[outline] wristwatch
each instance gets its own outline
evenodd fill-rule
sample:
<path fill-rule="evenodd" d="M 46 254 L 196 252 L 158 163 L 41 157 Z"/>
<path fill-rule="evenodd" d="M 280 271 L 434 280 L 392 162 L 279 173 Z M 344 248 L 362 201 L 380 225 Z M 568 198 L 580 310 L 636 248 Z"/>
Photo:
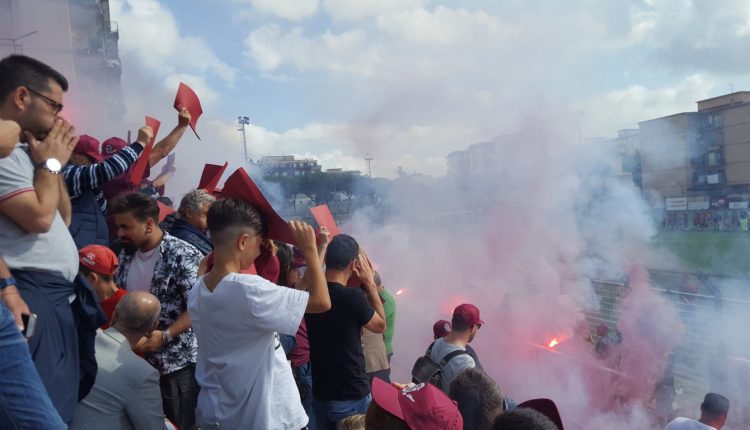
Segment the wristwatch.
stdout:
<path fill-rule="evenodd" d="M 1 291 L 7 287 L 16 285 L 16 281 L 14 277 L 10 276 L 12 277 L 4 278 L 0 279 L 0 291 Z"/>
<path fill-rule="evenodd" d="M 162 332 L 163 334 L 163 343 L 166 344 L 170 343 L 173 339 L 173 337 L 169 331 L 169 329 L 167 329 Z"/>
<path fill-rule="evenodd" d="M 43 161 L 36 166 L 36 168 L 41 168 L 50 172 L 54 174 L 59 174 L 61 170 L 62 166 L 59 160 L 55 158 L 50 158 Z"/>

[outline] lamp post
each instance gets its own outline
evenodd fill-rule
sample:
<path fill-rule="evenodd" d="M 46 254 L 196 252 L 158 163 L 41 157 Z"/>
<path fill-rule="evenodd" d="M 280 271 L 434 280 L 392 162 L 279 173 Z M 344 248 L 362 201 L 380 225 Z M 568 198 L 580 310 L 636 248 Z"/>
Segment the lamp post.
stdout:
<path fill-rule="evenodd" d="M 246 165 L 249 161 L 247 149 L 246 135 L 245 126 L 250 124 L 249 117 L 245 116 L 238 116 L 238 126 L 237 130 L 241 132 L 243 149 L 244 159 Z"/>

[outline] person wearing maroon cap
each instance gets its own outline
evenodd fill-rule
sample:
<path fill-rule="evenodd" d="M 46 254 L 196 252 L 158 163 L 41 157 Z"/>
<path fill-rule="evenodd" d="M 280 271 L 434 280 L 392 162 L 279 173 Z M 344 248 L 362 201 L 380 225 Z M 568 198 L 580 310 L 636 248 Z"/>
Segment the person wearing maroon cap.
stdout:
<path fill-rule="evenodd" d="M 451 325 L 450 321 L 444 320 L 438 320 L 433 326 L 434 340 L 445 337 L 450 333 L 451 329 Z M 476 368 L 483 370 L 483 368 L 479 360 L 475 350 L 469 345 L 467 344 L 465 348 L 467 353 L 474 359 Z"/>
<path fill-rule="evenodd" d="M 399 388 L 375 377 L 372 384 L 372 393 L 373 401 L 366 412 L 365 429 L 378 429 L 382 428 L 395 429 L 426 430 L 460 430 L 464 428 L 463 418 L 460 413 L 457 404 L 438 388 L 428 383 L 408 386 Z"/>
<path fill-rule="evenodd" d="M 146 126 L 139 130 L 137 141 L 123 148 L 105 160 L 99 148 L 99 140 L 85 134 L 80 137 L 68 164 L 63 169 L 62 174 L 70 194 L 72 209 L 72 216 L 69 228 L 78 249 L 90 244 L 107 245 L 109 242 L 109 230 L 106 220 L 107 204 L 101 187 L 124 172 L 134 164 L 150 140 L 153 133 L 150 127 Z"/>
<path fill-rule="evenodd" d="M 100 301 L 100 305 L 106 316 L 107 322 L 100 327 L 103 331 L 109 328 L 113 313 L 117 304 L 123 296 L 127 293 L 125 290 L 118 288 L 114 281 L 114 276 L 118 267 L 118 260 L 116 255 L 109 248 L 99 245 L 89 245 L 79 250 L 79 271 L 89 282 Z"/>
<path fill-rule="evenodd" d="M 178 114 L 178 124 L 167 136 L 154 144 L 148 160 L 148 164 L 144 176 L 144 180 L 150 176 L 150 168 L 169 155 L 176 147 L 190 124 L 191 116 L 187 109 L 181 109 Z M 111 181 L 103 187 L 104 196 L 108 202 L 124 193 L 140 191 L 140 185 L 133 185 L 130 181 L 132 167 Z M 112 138 L 105 141 L 102 146 L 102 154 L 106 158 L 114 154 L 127 144 L 119 138 Z"/>
<path fill-rule="evenodd" d="M 444 337 L 436 340 L 428 349 L 426 354 L 436 363 L 441 363 L 447 356 L 455 351 L 461 351 L 465 353 L 455 355 L 441 366 L 441 388 L 445 393 L 449 392 L 451 382 L 459 374 L 466 369 L 476 367 L 476 361 L 465 351 L 468 344 L 473 341 L 479 329 L 483 323 L 480 317 L 478 308 L 470 304 L 462 304 L 454 309 L 451 325 L 451 331 Z"/>

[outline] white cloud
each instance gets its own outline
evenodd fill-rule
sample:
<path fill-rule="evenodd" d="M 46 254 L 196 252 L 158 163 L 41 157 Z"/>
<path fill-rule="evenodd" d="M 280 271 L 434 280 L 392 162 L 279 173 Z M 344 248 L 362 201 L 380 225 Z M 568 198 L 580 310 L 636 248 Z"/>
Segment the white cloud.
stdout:
<path fill-rule="evenodd" d="M 324 0 L 324 7 L 328 15 L 338 20 L 358 20 L 376 16 L 392 12 L 398 12 L 403 10 L 420 8 L 427 4 L 429 0 L 330 0 Z"/>
<path fill-rule="evenodd" d="M 112 19 L 118 22 L 120 32 L 119 49 L 125 58 L 131 56 L 137 60 L 138 64 L 131 64 L 130 67 L 141 67 L 158 76 L 163 77 L 180 73 L 207 76 L 215 76 L 228 83 L 234 82 L 237 71 L 219 58 L 202 38 L 181 34 L 179 25 L 170 10 L 156 0 L 112 0 L 110 4 Z"/>
<path fill-rule="evenodd" d="M 583 103 L 582 108 L 584 112 L 583 120 L 585 135 L 592 136 L 612 136 L 618 129 L 629 128 L 637 128 L 637 123 L 643 121 L 682 112 L 696 111 L 695 101 L 713 97 L 712 90 L 717 87 L 716 83 L 707 77 L 696 74 L 688 77 L 674 85 L 653 89 L 640 85 L 634 85 L 622 90 L 614 90 L 595 97 Z"/>
<path fill-rule="evenodd" d="M 301 28 L 295 28 L 285 33 L 278 24 L 267 24 L 252 32 L 244 42 L 248 49 L 246 54 L 255 61 L 261 71 L 266 72 L 274 71 L 285 66 L 289 66 L 301 71 L 324 70 L 335 73 L 351 73 L 365 76 L 374 73 L 382 61 L 378 50 L 368 45 L 367 35 L 363 30 L 357 29 L 337 34 L 327 31 L 311 38 L 305 37 Z"/>
<path fill-rule="evenodd" d="M 293 21 L 299 21 L 312 16 L 316 13 L 318 6 L 318 0 L 250 0 L 250 2 L 256 10 L 278 17 Z"/>

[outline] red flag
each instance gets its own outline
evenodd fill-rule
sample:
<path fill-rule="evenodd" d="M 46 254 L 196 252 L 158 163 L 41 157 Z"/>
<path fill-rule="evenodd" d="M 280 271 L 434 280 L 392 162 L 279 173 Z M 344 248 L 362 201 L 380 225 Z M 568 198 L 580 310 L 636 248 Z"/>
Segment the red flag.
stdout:
<path fill-rule="evenodd" d="M 157 202 L 159 209 L 159 222 L 162 222 L 169 215 L 175 212 L 173 209 L 161 202 L 157 200 Z"/>
<path fill-rule="evenodd" d="M 191 116 L 191 120 L 190 125 L 197 138 L 200 140 L 196 130 L 197 122 L 203 111 L 198 97 L 194 91 L 185 84 L 181 82 L 178 89 L 174 103 L 174 107 L 179 111 L 183 108 L 187 109 Z"/>
<path fill-rule="evenodd" d="M 205 165 L 197 188 L 206 190 L 209 194 L 213 194 L 216 189 L 219 182 L 228 166 L 228 161 L 223 166 L 208 164 Z"/>
<path fill-rule="evenodd" d="M 153 136 L 151 140 L 144 149 L 133 167 L 131 174 L 130 181 L 134 186 L 139 186 L 143 179 L 146 167 L 148 166 L 149 158 L 153 148 L 154 142 L 160 126 L 160 121 L 152 117 L 146 116 L 146 125 L 151 127 L 153 131 Z"/>
<path fill-rule="evenodd" d="M 340 232 L 330 210 L 326 204 L 313 207 L 310 210 L 314 218 L 320 227 L 326 227 L 329 231 L 331 239 L 332 238 L 338 235 Z"/>
<path fill-rule="evenodd" d="M 261 214 L 267 224 L 269 239 L 278 240 L 290 244 L 295 244 L 292 232 L 285 220 L 279 216 L 256 185 L 243 168 L 239 168 L 226 180 L 221 196 L 224 197 L 240 199 L 250 202 Z"/>

